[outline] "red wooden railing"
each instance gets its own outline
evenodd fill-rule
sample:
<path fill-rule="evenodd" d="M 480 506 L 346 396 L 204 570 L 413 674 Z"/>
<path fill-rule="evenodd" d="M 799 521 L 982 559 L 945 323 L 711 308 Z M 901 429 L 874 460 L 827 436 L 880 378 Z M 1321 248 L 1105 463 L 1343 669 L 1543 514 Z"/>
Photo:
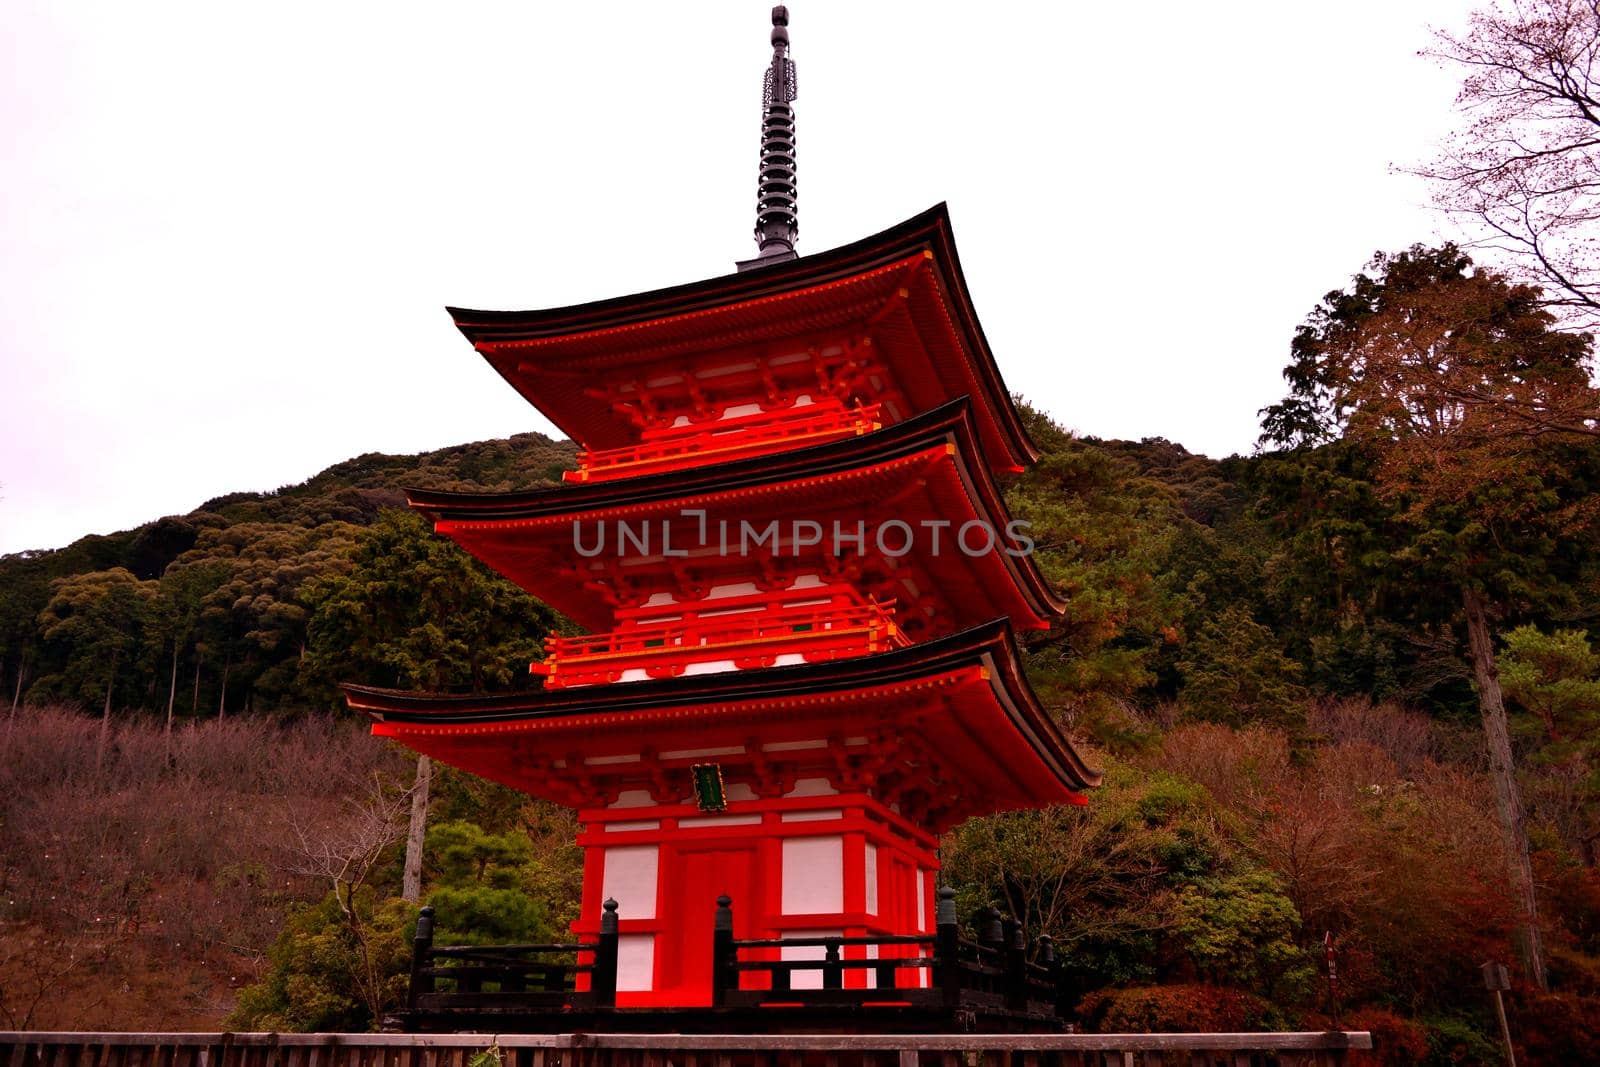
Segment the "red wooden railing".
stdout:
<path fill-rule="evenodd" d="M 615 681 L 626 669 L 641 668 L 651 677 L 675 677 L 696 662 L 731 659 L 739 669 L 769 665 L 780 655 L 797 654 L 810 661 L 866 654 L 907 646 L 910 642 L 893 619 L 893 602 L 868 601 L 863 603 L 785 609 L 661 624 L 645 624 L 601 634 L 546 638 L 546 660 L 532 664 L 532 673 L 545 675 L 547 688 Z"/>
<path fill-rule="evenodd" d="M 847 408 L 833 401 L 775 412 L 768 411 L 706 424 L 661 428 L 646 432 L 639 443 L 612 449 L 578 452 L 579 469 L 563 474 L 567 482 L 602 481 L 761 455 L 849 436 L 865 434 L 881 428 L 878 404 Z"/>

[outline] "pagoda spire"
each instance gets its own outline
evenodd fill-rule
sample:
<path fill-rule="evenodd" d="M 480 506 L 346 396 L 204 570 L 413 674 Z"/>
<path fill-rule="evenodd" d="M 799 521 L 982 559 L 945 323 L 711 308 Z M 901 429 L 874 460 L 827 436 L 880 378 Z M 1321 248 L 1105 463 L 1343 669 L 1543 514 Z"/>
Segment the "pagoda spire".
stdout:
<path fill-rule="evenodd" d="M 798 235 L 795 124 L 792 104 L 797 94 L 794 61 L 789 57 L 788 14 L 786 6 L 778 5 L 771 11 L 773 55 L 763 81 L 763 118 L 758 190 L 757 220 L 754 233 L 759 250 L 757 257 L 738 263 L 739 269 L 743 270 L 796 258 L 794 246 Z"/>

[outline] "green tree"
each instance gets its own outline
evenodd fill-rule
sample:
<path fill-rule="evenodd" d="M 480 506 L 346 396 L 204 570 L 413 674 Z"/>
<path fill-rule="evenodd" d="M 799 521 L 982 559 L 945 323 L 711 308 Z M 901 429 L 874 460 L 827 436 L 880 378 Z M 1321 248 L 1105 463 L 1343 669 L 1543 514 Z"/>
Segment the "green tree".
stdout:
<path fill-rule="evenodd" d="M 1091 442 L 1078 440 L 1042 416 L 1026 410 L 1030 431 L 1044 451 L 1040 462 L 1008 491 L 1007 501 L 1015 517 L 1029 523 L 1039 568 L 1068 606 L 1048 633 L 1029 636 L 1026 643 L 1030 672 L 1043 698 L 1090 733 L 1114 729 L 1119 706 L 1133 699 L 1156 680 L 1152 667 L 1154 652 L 1177 637 L 1174 602 L 1158 572 L 1176 530 L 1187 523 L 1172 489 L 1141 475 L 1133 462 Z"/>
<path fill-rule="evenodd" d="M 1512 723 L 1532 742 L 1531 760 L 1543 771 L 1534 784 L 1535 794 L 1580 860 L 1593 867 L 1600 838 L 1600 653 L 1591 646 L 1587 632 L 1566 628 L 1546 633 L 1528 624 L 1508 631 L 1500 663 L 1502 683 L 1508 698 L 1525 713 Z"/>
<path fill-rule="evenodd" d="M 1175 920 L 1174 905 L 1183 887 L 1226 870 L 1234 852 L 1219 827 L 1217 807 L 1206 790 L 1182 776 L 1111 761 L 1104 782 L 1090 804 L 1013 812 L 969 820 L 946 839 L 941 850 L 946 876 L 958 891 L 958 905 L 966 911 L 992 905 L 1018 918 L 1031 933 L 1051 935 L 1078 994 L 1112 983 L 1146 981 L 1158 977 Z"/>
<path fill-rule="evenodd" d="M 389 510 L 361 535 L 350 555 L 351 570 L 314 581 L 306 593 L 312 612 L 306 672 L 312 679 L 357 681 L 435 691 L 450 687 L 470 687 L 474 692 L 527 680 L 527 665 L 538 656 L 554 616 L 549 609 L 472 559 L 450 541 L 433 535 L 415 514 Z M 421 860 L 432 769 L 430 758 L 418 757 L 402 896 L 415 901 L 421 890 Z"/>
<path fill-rule="evenodd" d="M 267 954 L 268 968 L 261 980 L 243 989 L 229 1025 L 252 1030 L 300 1032 L 360 1032 L 374 1027 L 384 1011 L 404 1002 L 417 911 L 400 898 L 381 898 L 370 885 L 357 889 L 346 901 L 331 893 L 321 901 L 293 909 L 283 931 Z M 359 942 L 351 933 L 352 915 L 364 932 Z"/>
<path fill-rule="evenodd" d="M 1252 722 L 1267 722 L 1290 727 L 1301 724 L 1307 693 L 1299 683 L 1301 667 L 1282 653 L 1278 638 L 1270 629 L 1257 623 L 1243 606 L 1231 605 L 1206 620 L 1186 648 L 1178 667 L 1184 678 L 1182 704 L 1196 718 L 1237 726 Z"/>
<path fill-rule="evenodd" d="M 351 681 L 415 689 L 465 688 L 475 692 L 527 683 L 528 664 L 541 654 L 542 640 L 557 618 L 547 607 L 478 563 L 447 539 L 432 534 L 417 515 L 389 510 L 361 534 L 349 552 L 350 571 L 317 577 L 304 592 L 311 614 L 304 671 L 313 684 Z"/>
<path fill-rule="evenodd" d="M 1307 989 L 1315 974 L 1305 953 L 1296 942 L 1301 919 L 1277 878 L 1261 870 L 1248 870 L 1222 877 L 1202 879 L 1184 889 L 1177 899 L 1175 932 L 1203 974 L 1211 978 L 1255 990 L 1270 999 L 1293 1000 Z"/>
<path fill-rule="evenodd" d="M 1506 695 L 1534 717 L 1542 729 L 1542 742 L 1564 748 L 1572 745 L 1591 746 L 1600 742 L 1595 733 L 1600 726 L 1600 652 L 1592 648 L 1586 631 L 1565 628 L 1548 634 L 1529 624 L 1508 631 L 1504 636 L 1505 650 L 1501 663 L 1501 677 Z"/>
<path fill-rule="evenodd" d="M 52 587 L 52 597 L 39 618 L 41 637 L 66 648 L 66 668 L 57 688 L 65 694 L 87 700 L 103 695 L 101 750 L 103 756 L 119 674 L 127 674 L 140 666 L 137 659 L 144 630 L 150 625 L 158 587 L 154 581 L 141 581 L 123 567 L 58 580 Z"/>
<path fill-rule="evenodd" d="M 1589 438 L 1533 423 L 1502 407 L 1463 401 L 1463 391 L 1520 396 L 1525 404 L 1552 403 L 1574 390 L 1587 389 L 1591 337 L 1557 331 L 1535 288 L 1513 285 L 1493 271 L 1473 270 L 1470 257 L 1449 245 L 1376 256 L 1347 290 L 1329 293 L 1296 333 L 1286 374 L 1291 391 L 1283 402 L 1263 410 L 1263 443 L 1296 446 L 1339 438 L 1372 458 L 1374 493 L 1393 510 L 1384 531 L 1391 572 L 1410 586 L 1409 600 L 1427 610 L 1445 595 L 1458 606 L 1449 616 L 1464 625 L 1514 891 L 1524 914 L 1523 953 L 1530 975 L 1542 989 L 1546 983 L 1524 806 L 1518 789 L 1490 622 L 1491 616 L 1566 593 L 1558 573 L 1571 557 L 1563 545 L 1587 542 L 1595 446 Z"/>
<path fill-rule="evenodd" d="M 253 1029 L 357 1031 L 370 1028 L 404 1001 L 417 904 L 384 892 L 394 884 L 394 843 L 399 839 L 407 801 L 405 795 L 382 789 L 352 811 L 341 830 L 327 837 L 308 836 L 298 866 L 331 881 L 334 889 L 321 901 L 296 907 L 268 955 L 268 967 L 260 981 L 244 989 L 230 1025 Z M 547 942 L 556 938 L 545 899 L 537 891 L 535 849 L 527 834 L 517 828 L 494 835 L 469 822 L 451 821 L 434 826 L 427 836 L 428 903 L 437 910 L 436 940 L 448 944 L 491 944 Z"/>
<path fill-rule="evenodd" d="M 211 588 L 203 595 L 195 628 L 196 654 L 218 667 L 218 715 L 227 712 L 230 692 L 244 690 L 237 707 L 251 709 L 258 693 L 272 704 L 300 696 L 298 688 L 310 614 L 306 593 L 313 583 L 349 568 L 348 556 L 360 530 L 340 520 L 308 527 L 283 523 L 238 523 L 204 530 L 191 550 L 179 557 L 169 569 L 184 572 L 197 567 Z"/>
<path fill-rule="evenodd" d="M 442 938 L 458 943 L 483 944 L 545 942 L 556 940 L 560 932 L 551 925 L 546 900 L 528 890 L 535 850 L 527 834 L 517 829 L 492 835 L 471 822 L 450 821 L 428 829 L 426 851 L 436 873 L 427 900 L 436 910 Z"/>

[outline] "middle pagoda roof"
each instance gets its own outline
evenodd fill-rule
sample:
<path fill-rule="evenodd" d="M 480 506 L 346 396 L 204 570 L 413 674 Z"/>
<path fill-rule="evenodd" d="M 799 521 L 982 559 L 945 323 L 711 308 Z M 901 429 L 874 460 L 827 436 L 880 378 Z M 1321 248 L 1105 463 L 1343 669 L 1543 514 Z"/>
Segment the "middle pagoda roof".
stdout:
<path fill-rule="evenodd" d="M 858 521 L 870 546 L 886 523 L 897 521 L 912 529 L 907 551 L 895 557 L 863 550 L 842 561 L 860 569 L 852 576 L 875 597 L 900 602 L 902 626 L 919 640 L 1003 615 L 1018 629 L 1042 629 L 1065 608 L 1029 554 L 1006 551 L 1009 517 L 1002 495 L 979 451 L 976 405 L 964 396 L 893 426 L 829 443 L 675 472 L 511 493 L 466 493 L 413 489 L 407 500 L 478 559 L 591 630 L 607 630 L 632 578 L 670 571 L 682 586 L 712 587 L 723 576 L 750 572 L 752 560 L 729 552 L 725 523 L 779 524 L 778 542 L 765 550 L 789 562 L 814 554 L 818 571 L 838 568 L 834 531 L 854 532 Z M 622 556 L 614 540 L 586 559 L 575 548 L 575 539 L 592 544 L 607 526 L 624 522 L 644 527 L 671 522 L 677 549 L 669 552 L 660 538 L 645 550 Z M 988 551 L 965 551 L 959 529 L 968 522 L 979 522 L 997 538 Z M 821 525 L 821 541 L 805 546 L 784 537 L 797 520 Z M 684 512 L 704 512 L 704 519 L 690 521 Z M 920 523 L 945 523 L 938 533 Z M 894 548 L 904 540 L 895 530 Z"/>
<path fill-rule="evenodd" d="M 448 309 L 457 327 L 503 377 L 565 433 L 589 451 L 632 447 L 663 413 L 698 422 L 716 419 L 755 390 L 778 402 L 822 388 L 849 389 L 879 405 L 884 423 L 907 420 L 963 395 L 970 397 L 977 442 L 985 462 L 996 472 L 1017 473 L 1039 457 L 1002 379 L 967 292 L 946 208 L 942 203 L 906 221 L 848 246 L 680 286 L 557 309 L 526 311 Z"/>

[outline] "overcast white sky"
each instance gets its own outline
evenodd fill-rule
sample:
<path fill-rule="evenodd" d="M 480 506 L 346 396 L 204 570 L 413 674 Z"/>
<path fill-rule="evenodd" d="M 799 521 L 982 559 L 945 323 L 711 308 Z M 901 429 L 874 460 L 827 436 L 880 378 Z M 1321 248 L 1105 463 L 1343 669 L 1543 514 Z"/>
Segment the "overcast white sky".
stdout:
<path fill-rule="evenodd" d="M 191 508 L 224 491 L 276 488 L 364 451 L 406 452 L 548 427 L 458 336 L 441 307 L 530 308 L 570 304 L 722 274 L 749 255 L 768 10 L 765 0 L 681 3 L 111 2 L 8 0 L 0 6 L 0 552 L 53 546 Z M 797 0 L 789 5 L 797 73 L 802 254 L 849 242 L 948 200 L 974 300 L 1009 386 L 1081 433 L 1110 437 L 1164 436 L 1215 456 L 1251 448 L 1258 408 L 1279 398 L 1291 331 L 1323 293 L 1342 284 L 1374 251 L 1437 238 L 1442 228 L 1418 183 L 1388 166 L 1425 157 L 1451 123 L 1455 76 L 1416 56 L 1430 25 L 1462 26 L 1467 0 L 1131 4 L 879 3 Z"/>

